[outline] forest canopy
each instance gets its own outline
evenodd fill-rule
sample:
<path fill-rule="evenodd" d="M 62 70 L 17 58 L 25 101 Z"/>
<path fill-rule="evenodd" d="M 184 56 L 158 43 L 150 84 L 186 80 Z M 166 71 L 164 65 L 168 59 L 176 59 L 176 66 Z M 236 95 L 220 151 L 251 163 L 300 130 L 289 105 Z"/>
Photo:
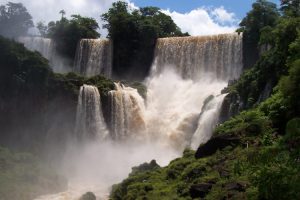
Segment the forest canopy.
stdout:
<path fill-rule="evenodd" d="M 22 3 L 14 3 L 10 2 L 5 5 L 0 5 L 0 35 L 11 38 L 15 38 L 23 35 L 27 35 L 28 30 L 34 26 L 32 19 L 32 17 Z"/>

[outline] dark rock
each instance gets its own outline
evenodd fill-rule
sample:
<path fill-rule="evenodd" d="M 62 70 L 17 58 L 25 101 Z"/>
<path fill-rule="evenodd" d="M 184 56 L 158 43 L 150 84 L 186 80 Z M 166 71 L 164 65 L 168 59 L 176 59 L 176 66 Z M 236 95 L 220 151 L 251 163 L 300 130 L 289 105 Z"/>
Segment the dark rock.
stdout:
<path fill-rule="evenodd" d="M 225 185 L 225 189 L 227 190 L 231 190 L 232 192 L 232 190 L 242 192 L 244 192 L 246 187 L 245 184 L 237 182 L 230 182 L 232 183 L 228 183 Z"/>
<path fill-rule="evenodd" d="M 221 169 L 218 171 L 220 176 L 221 177 L 225 178 L 230 176 L 230 175 L 229 171 L 222 169 Z"/>
<path fill-rule="evenodd" d="M 131 174 L 133 174 L 139 172 L 150 171 L 161 167 L 155 162 L 157 161 L 153 160 L 149 163 L 144 163 L 136 167 L 133 167 L 132 170 Z"/>
<path fill-rule="evenodd" d="M 90 192 L 85 193 L 84 196 L 83 194 L 79 200 L 96 200 L 96 195 L 95 197 L 94 193 Z"/>
<path fill-rule="evenodd" d="M 211 139 L 206 143 L 205 144 L 200 146 L 197 151 L 195 155 L 196 158 L 201 158 L 209 156 L 213 154 L 218 150 L 224 149 L 225 147 L 230 146 L 236 146 L 240 141 L 240 139 L 238 137 L 229 135 L 222 135 L 220 136 L 216 136 Z"/>
<path fill-rule="evenodd" d="M 199 183 L 201 184 L 196 184 L 191 186 L 189 192 L 190 192 L 190 196 L 193 198 L 204 198 L 211 189 L 212 188 L 212 184 L 208 183 Z"/>
<path fill-rule="evenodd" d="M 222 104 L 220 113 L 219 118 L 219 123 L 222 123 L 226 121 L 232 117 L 238 114 L 242 108 L 241 107 L 240 98 L 238 94 L 234 93 L 229 93 L 224 99 Z"/>

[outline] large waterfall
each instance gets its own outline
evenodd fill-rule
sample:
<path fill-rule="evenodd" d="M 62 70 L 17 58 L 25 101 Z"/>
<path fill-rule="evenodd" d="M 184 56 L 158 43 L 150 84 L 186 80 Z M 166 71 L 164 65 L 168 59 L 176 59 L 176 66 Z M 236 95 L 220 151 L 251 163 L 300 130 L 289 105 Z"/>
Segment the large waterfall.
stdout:
<path fill-rule="evenodd" d="M 88 85 L 81 86 L 79 95 L 78 99 L 77 112 L 75 132 L 80 139 L 90 138 L 91 139 L 104 139 L 107 135 L 107 130 L 106 125 L 104 121 L 101 104 L 100 95 L 97 87 Z"/>
<path fill-rule="evenodd" d="M 239 77 L 242 69 L 242 35 L 234 34 L 222 34 L 222 35 L 187 37 L 178 37 L 158 39 L 156 49 L 155 64 L 152 73 L 160 73 L 166 66 L 171 65 L 174 67 L 180 76 L 186 79 L 191 79 L 196 81 L 204 77 L 209 75 L 211 78 L 228 81 L 230 79 L 235 79 Z"/>
<path fill-rule="evenodd" d="M 242 70 L 242 36 L 235 34 L 222 34 L 224 35 L 191 37 L 169 38 L 158 39 L 155 51 L 155 58 L 150 77 L 145 81 L 148 91 L 145 105 L 143 99 L 139 95 L 136 90 L 119 84 L 115 84 L 115 90 L 109 92 L 110 112 L 110 123 L 111 137 L 116 140 L 140 137 L 161 143 L 171 147 L 175 147 L 180 153 L 185 147 L 189 146 L 195 149 L 202 143 L 206 142 L 211 136 L 212 132 L 218 121 L 220 109 L 224 98 L 220 93 L 223 88 L 226 87 L 229 80 L 238 78 Z"/>
<path fill-rule="evenodd" d="M 127 177 L 132 167 L 154 159 L 161 165 L 166 165 L 171 160 L 181 155 L 184 148 L 189 147 L 195 149 L 202 143 L 206 142 L 211 137 L 213 129 L 217 125 L 221 106 L 225 95 L 221 94 L 221 90 L 226 87 L 229 80 L 238 78 L 242 70 L 242 36 L 235 34 L 213 36 L 170 38 L 158 39 L 155 51 L 155 59 L 149 76 L 144 83 L 147 87 L 147 94 L 144 100 L 135 89 L 125 86 L 120 83 L 115 83 L 115 89 L 109 92 L 107 97 L 108 114 L 106 113 L 108 123 L 107 130 L 101 109 L 101 100 L 97 87 L 85 85 L 81 87 L 78 102 L 76 132 L 79 138 L 85 137 L 89 138 L 97 136 L 107 139 L 101 141 L 95 140 L 82 147 L 71 145 L 74 150 L 66 158 L 70 180 L 69 190 L 58 195 L 41 197 L 40 199 L 79 199 L 80 195 L 88 191 L 92 191 L 101 199 L 108 199 L 109 187 Z M 81 51 L 94 51 L 85 46 Z"/>
<path fill-rule="evenodd" d="M 74 71 L 86 76 L 90 76 L 97 75 L 101 74 L 106 76 L 107 77 L 111 77 L 112 69 L 112 45 L 110 41 L 106 39 L 82 39 L 79 43 L 78 45 L 76 54 Z"/>
<path fill-rule="evenodd" d="M 147 82 L 148 90 L 146 114 L 148 130 L 152 132 L 151 135 L 156 134 L 166 134 L 169 139 L 171 144 L 174 143 L 177 148 L 179 147 L 183 148 L 190 145 L 194 150 L 202 143 L 206 142 L 211 136 L 213 129 L 217 123 L 221 105 L 223 101 L 224 95 L 220 95 L 221 90 L 226 87 L 229 80 L 238 78 L 242 71 L 242 36 L 237 34 L 222 34 L 224 35 L 207 36 L 168 38 L 158 39 L 156 47 L 154 63 L 152 67 L 151 74 Z"/>

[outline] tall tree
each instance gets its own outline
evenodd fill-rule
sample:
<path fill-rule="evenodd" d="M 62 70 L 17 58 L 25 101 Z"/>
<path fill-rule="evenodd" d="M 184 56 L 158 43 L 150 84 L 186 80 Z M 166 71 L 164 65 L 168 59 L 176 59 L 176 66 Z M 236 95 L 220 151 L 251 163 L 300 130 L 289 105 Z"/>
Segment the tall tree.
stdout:
<path fill-rule="evenodd" d="M 267 26 L 274 27 L 277 20 L 279 16 L 278 8 L 277 10 L 276 4 L 269 2 L 265 0 L 258 0 L 252 4 L 252 11 L 248 12 L 246 17 L 241 21 L 240 26 L 241 28 L 237 32 L 243 32 L 243 39 L 244 47 L 243 45 L 244 51 L 243 49 L 244 57 L 244 63 L 246 68 L 253 66 L 258 59 L 259 55 L 259 43 L 260 39 L 261 29 Z"/>
<path fill-rule="evenodd" d="M 65 10 L 61 10 L 59 13 L 62 15 L 61 18 L 64 18 L 65 13 L 66 14 Z"/>
<path fill-rule="evenodd" d="M 28 29 L 34 26 L 31 15 L 29 14 L 27 10 L 23 5 L 22 3 L 14 3 L 10 2 L 5 5 L 1 5 L 0 8 L 0 35 L 2 35 L 6 37 L 13 37 L 11 38 L 18 37 L 23 35 L 27 35 Z"/>
<path fill-rule="evenodd" d="M 130 10 L 126 2 L 119 1 L 112 4 L 112 6 L 107 13 L 103 14 L 102 19 L 107 23 L 102 27 L 108 29 L 108 37 L 113 40 L 113 44 L 114 58 L 113 62 L 114 68 L 114 74 L 122 78 L 130 78 L 143 79 L 148 73 L 153 59 L 153 55 L 156 39 L 160 37 L 183 36 L 180 30 L 170 17 L 161 12 L 159 8 L 155 7 L 146 7 L 134 10 Z"/>
<path fill-rule="evenodd" d="M 56 43 L 56 47 L 58 51 L 63 55 L 73 60 L 75 56 L 77 44 L 81 38 L 96 38 L 100 37 L 98 30 L 99 26 L 95 19 L 86 17 L 83 17 L 79 15 L 72 15 L 70 19 L 63 17 L 59 21 L 53 22 L 49 22 L 47 29 L 47 36 L 53 38 Z"/>

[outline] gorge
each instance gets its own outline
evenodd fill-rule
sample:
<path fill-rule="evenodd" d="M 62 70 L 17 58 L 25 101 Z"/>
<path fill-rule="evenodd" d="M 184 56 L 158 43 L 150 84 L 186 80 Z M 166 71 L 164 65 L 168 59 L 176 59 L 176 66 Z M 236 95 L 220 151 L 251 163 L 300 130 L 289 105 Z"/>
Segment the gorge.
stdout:
<path fill-rule="evenodd" d="M 72 171 L 68 170 L 70 185 L 68 191 L 57 195 L 38 198 L 43 199 L 79 198 L 79 194 L 90 191 L 94 192 L 97 197 L 104 197 L 108 195 L 110 185 L 121 180 L 129 173 L 131 167 L 155 158 L 159 164 L 165 165 L 171 160 L 181 155 L 184 149 L 189 147 L 196 150 L 200 144 L 204 143 L 210 139 L 213 129 L 218 123 L 219 112 L 225 95 L 220 93 L 223 88 L 227 86 L 228 81 L 238 78 L 242 71 L 242 36 L 237 34 L 226 34 L 222 35 L 158 39 L 155 50 L 155 56 L 149 77 L 145 79 L 144 83 L 148 89 L 145 100 L 135 89 L 118 82 L 115 83 L 115 89 L 108 92 L 108 113 L 103 115 L 101 99 L 98 88 L 90 85 L 85 85 L 80 88 L 78 100 L 75 134 L 82 143 L 70 144 L 71 148 L 67 152 L 65 169 L 74 168 Z M 97 53 L 104 51 L 100 44 L 105 41 L 94 41 L 82 40 L 77 51 L 81 58 L 77 57 L 77 63 L 81 60 L 87 62 L 85 70 L 98 70 L 111 71 L 110 65 L 102 64 L 110 54 Z M 84 181 L 86 188 L 82 187 Z M 105 121 L 103 116 L 108 117 Z M 109 160 L 114 157 L 114 161 Z"/>
<path fill-rule="evenodd" d="M 298 0 L 280 1 L 280 5 L 266 0 L 257 0 L 243 19 L 239 20 L 236 11 L 228 12 L 227 8 L 205 7 L 184 14 L 175 9 L 166 12 L 162 7 L 133 7 L 128 1 L 113 1 L 111 7 L 101 15 L 101 25 L 96 18 L 61 10 L 55 21 L 33 23 L 39 19 L 33 19 L 22 3 L 8 3 L 0 6 L 0 62 L 0 200 L 132 200 L 145 199 L 150 200 L 165 199 L 190 200 L 197 199 L 214 200 L 235 199 L 300 200 L 299 184 L 300 120 L 299 88 L 300 76 L 300 17 Z M 202 12 L 207 13 L 214 25 L 196 21 L 197 27 L 189 26 L 190 20 L 182 26 L 182 21 Z M 198 31 L 209 31 L 217 35 L 196 35 L 192 32 L 186 32 L 185 26 Z M 239 4 L 231 4 L 233 9 Z M 45 6 L 49 1 L 40 3 Z"/>

